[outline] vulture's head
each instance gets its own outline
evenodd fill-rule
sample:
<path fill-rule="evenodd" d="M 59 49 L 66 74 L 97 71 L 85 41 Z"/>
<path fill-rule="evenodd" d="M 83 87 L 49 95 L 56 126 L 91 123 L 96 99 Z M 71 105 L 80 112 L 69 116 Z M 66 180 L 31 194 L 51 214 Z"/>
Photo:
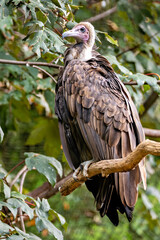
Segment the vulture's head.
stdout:
<path fill-rule="evenodd" d="M 86 44 L 87 45 L 92 48 L 95 42 L 95 31 L 93 25 L 88 22 L 80 22 L 80 23 L 73 27 L 73 29 L 65 32 L 62 34 L 62 38 L 71 37 L 75 38 L 77 42 L 82 42 Z"/>

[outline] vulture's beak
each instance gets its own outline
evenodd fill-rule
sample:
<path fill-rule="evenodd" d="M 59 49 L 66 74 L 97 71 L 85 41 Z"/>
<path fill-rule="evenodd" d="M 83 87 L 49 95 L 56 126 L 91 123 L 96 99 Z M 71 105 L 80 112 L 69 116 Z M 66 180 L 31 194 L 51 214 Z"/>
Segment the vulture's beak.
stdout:
<path fill-rule="evenodd" d="M 67 31 L 62 34 L 62 39 L 66 38 L 67 37 L 71 37 L 78 38 L 79 36 L 79 32 L 73 29 L 68 31 Z"/>

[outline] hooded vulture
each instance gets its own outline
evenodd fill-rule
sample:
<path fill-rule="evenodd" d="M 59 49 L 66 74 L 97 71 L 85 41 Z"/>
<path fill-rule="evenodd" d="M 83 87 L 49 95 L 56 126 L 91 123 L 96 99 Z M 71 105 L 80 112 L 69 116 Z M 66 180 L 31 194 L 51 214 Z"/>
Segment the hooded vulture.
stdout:
<path fill-rule="evenodd" d="M 76 41 L 75 45 L 70 45 L 65 52 L 64 59 L 64 67 L 60 73 L 58 79 L 56 90 L 55 110 L 59 121 L 59 131 L 64 153 L 71 168 L 75 170 L 84 162 L 88 160 L 98 161 L 108 159 L 123 158 L 133 151 L 140 142 L 144 140 L 144 134 L 136 108 L 126 88 L 115 73 L 107 59 L 94 50 L 95 38 L 95 31 L 93 26 L 87 22 L 81 22 L 75 26 L 72 30 L 63 33 L 62 38 L 73 37 Z M 111 174 L 107 177 L 102 177 L 101 175 L 97 175 L 87 180 L 86 185 L 89 191 L 91 191 L 95 199 L 97 209 L 102 217 L 106 214 L 110 220 L 116 227 L 119 223 L 118 212 L 125 213 L 128 220 L 132 221 L 132 214 L 138 195 L 137 189 L 140 182 L 143 181 L 144 187 L 146 186 L 146 174 L 144 164 L 144 159 L 134 169 L 128 172 L 123 172 Z"/>

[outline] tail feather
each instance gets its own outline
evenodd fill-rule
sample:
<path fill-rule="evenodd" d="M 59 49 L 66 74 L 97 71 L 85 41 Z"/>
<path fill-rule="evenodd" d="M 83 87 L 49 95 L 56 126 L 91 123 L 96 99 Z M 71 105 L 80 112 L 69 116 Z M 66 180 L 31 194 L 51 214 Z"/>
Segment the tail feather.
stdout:
<path fill-rule="evenodd" d="M 127 218 L 129 222 L 132 220 L 132 213 L 134 209 L 134 207 L 130 207 L 126 205 L 122 204 L 122 202 L 119 195 L 116 190 L 114 178 L 114 174 L 110 174 L 108 178 L 104 178 L 99 175 L 95 176 L 90 179 L 86 181 L 86 185 L 89 191 L 91 191 L 95 199 L 97 209 L 100 213 L 101 217 L 105 215 L 107 215 L 111 222 L 117 227 L 119 223 L 118 210 L 121 214 L 125 213 Z"/>

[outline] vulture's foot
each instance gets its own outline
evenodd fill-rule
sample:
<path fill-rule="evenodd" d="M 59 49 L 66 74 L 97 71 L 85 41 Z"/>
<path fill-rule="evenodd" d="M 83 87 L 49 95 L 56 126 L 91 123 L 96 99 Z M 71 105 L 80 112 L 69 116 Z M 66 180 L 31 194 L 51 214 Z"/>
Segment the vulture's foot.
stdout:
<path fill-rule="evenodd" d="M 88 169 L 90 165 L 95 161 L 93 160 L 88 160 L 90 161 L 86 161 L 80 164 L 80 166 L 74 171 L 73 176 L 74 180 L 77 181 L 78 181 L 78 175 L 81 171 L 82 172 L 84 177 L 88 178 Z"/>

